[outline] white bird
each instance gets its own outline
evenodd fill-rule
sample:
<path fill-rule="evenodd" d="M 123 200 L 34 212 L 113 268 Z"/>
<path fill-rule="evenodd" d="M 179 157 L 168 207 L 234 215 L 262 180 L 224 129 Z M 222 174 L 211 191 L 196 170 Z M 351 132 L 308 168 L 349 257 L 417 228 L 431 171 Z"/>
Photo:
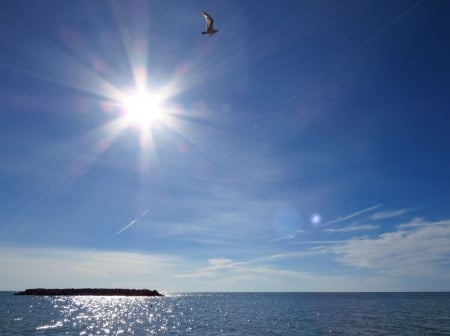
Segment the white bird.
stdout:
<path fill-rule="evenodd" d="M 204 17 L 206 22 L 206 31 L 205 31 L 202 32 L 203 35 L 207 34 L 211 36 L 210 37 L 218 31 L 217 29 L 214 29 L 213 25 L 214 21 L 212 17 L 206 12 L 205 11 L 201 11 L 201 13 Z"/>

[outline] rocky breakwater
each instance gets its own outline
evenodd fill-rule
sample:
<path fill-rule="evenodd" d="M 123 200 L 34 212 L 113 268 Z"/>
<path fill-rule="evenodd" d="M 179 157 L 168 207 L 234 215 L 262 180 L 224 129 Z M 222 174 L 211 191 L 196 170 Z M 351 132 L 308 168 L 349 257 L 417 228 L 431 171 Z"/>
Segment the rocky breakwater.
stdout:
<path fill-rule="evenodd" d="M 55 289 L 37 288 L 32 289 L 27 289 L 24 291 L 16 292 L 15 295 L 28 295 L 51 296 L 116 296 L 164 296 L 155 290 L 141 289 L 101 288 L 75 288 Z"/>

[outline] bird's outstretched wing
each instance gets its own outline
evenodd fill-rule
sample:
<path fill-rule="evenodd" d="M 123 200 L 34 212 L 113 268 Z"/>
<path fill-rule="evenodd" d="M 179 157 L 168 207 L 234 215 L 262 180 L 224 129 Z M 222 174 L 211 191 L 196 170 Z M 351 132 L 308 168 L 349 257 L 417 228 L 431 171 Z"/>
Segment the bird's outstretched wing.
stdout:
<path fill-rule="evenodd" d="M 214 21 L 212 17 L 206 12 L 205 11 L 201 11 L 201 13 L 204 17 L 206 22 L 206 31 L 209 31 L 213 29 L 213 25 Z"/>

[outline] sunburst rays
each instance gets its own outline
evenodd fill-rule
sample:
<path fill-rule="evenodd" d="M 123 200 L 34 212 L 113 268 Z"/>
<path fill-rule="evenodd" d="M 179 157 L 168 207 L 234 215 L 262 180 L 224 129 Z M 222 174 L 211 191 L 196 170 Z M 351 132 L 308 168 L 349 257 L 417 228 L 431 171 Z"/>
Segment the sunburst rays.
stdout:
<path fill-rule="evenodd" d="M 120 2 L 112 2 L 112 7 L 119 34 L 108 39 L 113 45 L 106 47 L 99 44 L 97 50 L 90 50 L 95 44 L 96 36 L 84 36 L 74 28 L 63 26 L 59 35 L 61 40 L 48 39 L 23 25 L 9 27 L 18 31 L 24 38 L 22 44 L 15 44 L 16 52 L 23 57 L 18 61 L 6 56 L 1 59 L 2 64 L 30 76 L 39 78 L 89 95 L 94 102 L 88 112 L 97 114 L 92 120 L 106 118 L 107 122 L 69 142 L 72 149 L 61 149 L 60 158 L 63 163 L 63 176 L 54 176 L 59 181 L 57 189 L 67 187 L 88 172 L 98 159 L 112 147 L 125 131 L 134 125 L 123 114 L 123 104 L 130 92 L 149 91 L 156 100 L 155 105 L 164 113 L 164 117 L 152 122 L 143 122 L 136 135 L 139 148 L 136 165 L 143 181 L 153 172 L 162 173 L 156 145 L 156 134 L 160 131 L 174 134 L 174 147 L 185 152 L 191 149 L 210 158 L 199 134 L 190 134 L 189 128 L 196 121 L 183 119 L 183 115 L 190 115 L 193 111 L 183 108 L 182 104 L 170 102 L 184 91 L 207 79 L 211 75 L 202 70 L 202 59 L 207 58 L 201 51 L 180 62 L 164 84 L 156 86 L 149 71 L 151 58 L 149 4 L 145 1 L 137 1 L 132 12 L 124 11 Z M 76 111 L 78 106 L 67 104 L 67 111 Z M 119 64 L 119 55 L 125 55 L 117 69 L 112 65 Z M 117 55 L 111 55 L 111 50 L 115 50 Z M 206 126 L 200 122 L 197 126 Z M 123 50 L 117 50 L 119 45 Z M 130 78 L 133 84 L 129 86 Z M 30 47 L 33 53 L 29 53 Z"/>

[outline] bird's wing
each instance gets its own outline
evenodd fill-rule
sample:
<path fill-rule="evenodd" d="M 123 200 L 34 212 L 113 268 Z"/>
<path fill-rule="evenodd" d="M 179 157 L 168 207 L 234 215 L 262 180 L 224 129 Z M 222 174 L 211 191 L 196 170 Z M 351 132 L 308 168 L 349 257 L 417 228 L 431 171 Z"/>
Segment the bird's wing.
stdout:
<path fill-rule="evenodd" d="M 214 21 L 212 17 L 206 12 L 205 11 L 201 11 L 201 13 L 204 17 L 206 22 L 206 29 L 208 30 L 213 28 L 213 25 Z"/>

